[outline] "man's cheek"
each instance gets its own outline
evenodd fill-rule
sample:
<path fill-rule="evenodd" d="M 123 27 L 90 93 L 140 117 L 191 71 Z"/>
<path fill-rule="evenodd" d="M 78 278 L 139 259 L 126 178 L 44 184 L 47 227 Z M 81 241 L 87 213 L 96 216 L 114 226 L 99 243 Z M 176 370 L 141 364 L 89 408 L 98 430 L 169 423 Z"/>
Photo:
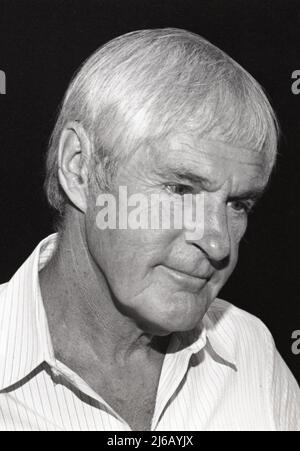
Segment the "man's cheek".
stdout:
<path fill-rule="evenodd" d="M 238 251 L 239 245 L 246 232 L 248 223 L 248 220 L 246 216 L 242 218 L 237 220 L 232 221 L 231 226 L 231 230 L 230 234 L 232 246 L 232 250 L 236 250 L 237 253 Z"/>

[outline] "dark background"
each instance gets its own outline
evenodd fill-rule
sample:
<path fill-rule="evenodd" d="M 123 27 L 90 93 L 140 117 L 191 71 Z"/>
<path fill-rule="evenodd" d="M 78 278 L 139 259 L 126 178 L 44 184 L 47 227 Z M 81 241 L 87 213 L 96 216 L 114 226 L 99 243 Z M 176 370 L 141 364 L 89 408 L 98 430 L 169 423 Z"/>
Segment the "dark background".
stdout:
<path fill-rule="evenodd" d="M 44 172 L 44 157 L 48 139 L 55 122 L 58 106 L 74 71 L 97 47 L 116 36 L 136 29 L 162 27 L 176 27 L 188 29 L 202 35 L 225 51 L 245 67 L 265 88 L 279 117 L 282 133 L 279 159 L 271 185 L 250 221 L 248 233 L 242 243 L 239 266 L 221 294 L 225 298 L 261 318 L 271 330 L 279 350 L 297 378 L 300 382 L 300 357 L 292 354 L 292 331 L 300 329 L 299 268 L 299 252 L 298 239 L 300 228 L 299 206 L 300 132 L 300 95 L 292 95 L 292 72 L 300 68 L 300 1 L 275 0 L 51 0 L 0 0 L 0 69 L 7 73 L 7 94 L 0 96 L 1 131 L 0 136 L 0 212 L 1 216 L 0 241 L 0 282 L 7 281 L 43 237 L 52 232 L 52 214 L 48 207 L 42 191 Z"/>

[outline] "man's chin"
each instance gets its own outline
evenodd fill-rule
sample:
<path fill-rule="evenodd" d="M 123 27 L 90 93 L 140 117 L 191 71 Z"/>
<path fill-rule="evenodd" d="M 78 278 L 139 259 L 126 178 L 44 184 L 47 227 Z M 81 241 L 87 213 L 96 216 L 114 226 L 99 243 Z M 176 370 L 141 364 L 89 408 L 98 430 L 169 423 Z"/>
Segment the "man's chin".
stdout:
<path fill-rule="evenodd" d="M 195 329 L 202 320 L 205 315 L 210 304 L 209 299 L 208 292 L 203 290 L 202 295 L 196 295 L 192 293 L 182 291 L 174 293 L 170 296 L 160 293 L 153 293 L 142 301 L 137 303 L 137 308 L 126 309 L 126 314 L 133 319 L 137 326 L 147 334 L 161 336 L 165 336 L 175 332 L 186 332 Z"/>
<path fill-rule="evenodd" d="M 158 318 L 146 319 L 140 321 L 140 327 L 147 333 L 158 336 L 164 336 L 169 335 L 176 332 L 186 332 L 194 330 L 201 322 L 207 310 L 203 309 L 202 311 L 189 312 L 189 314 L 186 312 L 175 317 L 167 315 L 163 315 Z"/>

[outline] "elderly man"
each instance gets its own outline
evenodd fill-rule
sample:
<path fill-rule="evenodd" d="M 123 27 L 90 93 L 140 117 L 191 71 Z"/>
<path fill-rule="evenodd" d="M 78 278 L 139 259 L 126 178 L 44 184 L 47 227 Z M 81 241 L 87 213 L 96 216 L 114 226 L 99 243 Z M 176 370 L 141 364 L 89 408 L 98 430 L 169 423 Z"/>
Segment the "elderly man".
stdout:
<path fill-rule="evenodd" d="M 300 430 L 300 397 L 297 383 L 278 353 L 268 330 L 258 319 L 216 297 L 237 264 L 239 244 L 246 230 L 248 213 L 264 190 L 276 158 L 277 128 L 275 116 L 259 84 L 231 58 L 202 38 L 185 30 L 160 29 L 133 32 L 113 40 L 94 53 L 74 78 L 65 96 L 48 151 L 46 187 L 49 202 L 59 213 L 58 232 L 42 241 L 22 267 L 0 291 L 0 430 L 102 430 L 107 431 L 160 430 Z M 123 220 L 113 227 L 98 219 L 104 205 L 100 197 L 107 193 L 114 199 L 115 215 L 120 220 L 120 207 L 126 210 L 136 195 L 148 199 L 157 194 L 162 212 L 167 201 L 174 202 L 170 214 L 174 220 L 175 205 L 188 194 L 194 207 L 201 204 L 200 226 L 196 234 L 197 221 L 184 219 L 181 227 L 134 227 Z M 120 189 L 125 189 L 130 203 L 124 207 Z M 152 202 L 139 211 L 151 215 Z"/>

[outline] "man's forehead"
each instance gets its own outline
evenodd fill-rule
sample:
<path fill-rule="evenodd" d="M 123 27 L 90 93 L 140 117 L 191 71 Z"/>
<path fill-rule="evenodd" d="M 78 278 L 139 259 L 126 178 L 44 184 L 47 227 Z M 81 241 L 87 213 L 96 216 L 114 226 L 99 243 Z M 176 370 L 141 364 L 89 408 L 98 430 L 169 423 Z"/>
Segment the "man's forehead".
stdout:
<path fill-rule="evenodd" d="M 220 162 L 223 164 L 227 162 L 230 164 L 234 163 L 243 165 L 256 166 L 260 166 L 264 169 L 267 164 L 267 157 L 266 152 L 253 149 L 249 149 L 242 146 L 229 144 L 216 139 L 207 139 L 201 138 L 197 139 L 192 136 L 179 134 L 167 138 L 166 140 L 153 144 L 155 150 L 156 158 L 162 162 L 166 162 L 177 159 L 187 163 L 191 160 L 196 161 L 205 158 L 206 156 L 214 162 Z"/>
<path fill-rule="evenodd" d="M 266 153 L 231 145 L 217 140 L 200 139 L 196 141 L 186 136 L 178 135 L 160 143 L 151 146 L 151 155 L 150 160 L 156 172 L 161 175 L 176 174 L 183 177 L 186 175 L 191 179 L 199 177 L 218 183 L 227 178 L 245 179 L 262 187 L 266 184 L 269 177 L 269 172 Z"/>

